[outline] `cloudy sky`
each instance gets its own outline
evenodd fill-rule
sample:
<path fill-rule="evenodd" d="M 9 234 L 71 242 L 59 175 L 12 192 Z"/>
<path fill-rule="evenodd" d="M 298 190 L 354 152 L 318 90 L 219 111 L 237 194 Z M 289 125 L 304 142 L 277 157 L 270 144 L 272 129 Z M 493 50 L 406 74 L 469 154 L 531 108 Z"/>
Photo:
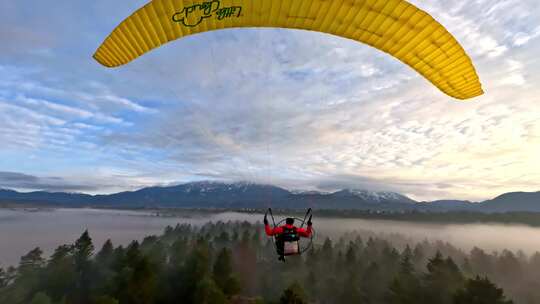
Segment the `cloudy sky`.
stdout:
<path fill-rule="evenodd" d="M 536 0 L 413 0 L 414 4 L 427 11 L 449 29 L 472 57 L 487 94 L 470 102 L 459 102 L 443 94 L 409 68 L 386 54 L 355 42 L 319 33 L 273 29 L 228 30 L 189 37 L 160 48 L 119 69 L 105 69 L 90 58 L 98 45 L 117 24 L 146 1 L 142 0 L 122 1 L 99 0 L 87 2 L 69 0 L 39 1 L 2 0 L 0 5 L 0 187 L 26 191 L 37 190 L 107 193 L 153 185 L 164 185 L 199 180 L 250 181 L 280 185 L 291 189 L 330 190 L 347 187 L 364 189 L 397 191 L 417 199 L 437 199 L 452 198 L 482 200 L 509 191 L 539 191 L 540 184 L 540 9 Z"/>

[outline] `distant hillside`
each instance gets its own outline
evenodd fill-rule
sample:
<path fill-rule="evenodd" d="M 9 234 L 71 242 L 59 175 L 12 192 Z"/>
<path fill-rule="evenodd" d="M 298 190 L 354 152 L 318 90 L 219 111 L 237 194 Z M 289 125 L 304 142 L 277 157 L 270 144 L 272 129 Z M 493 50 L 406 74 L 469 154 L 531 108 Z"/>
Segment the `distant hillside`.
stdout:
<path fill-rule="evenodd" d="M 526 211 L 533 212 L 540 212 L 540 192 L 512 192 L 503 194 L 491 200 L 488 200 L 481 203 L 481 209 L 490 211 L 491 212 Z"/>
<path fill-rule="evenodd" d="M 42 191 L 23 193 L 11 190 L 0 189 L 0 202 L 14 202 L 38 204 L 51 205 L 62 205 L 78 207 L 86 205 L 91 201 L 92 197 L 91 195 L 75 193 L 66 193 L 60 192 L 54 193 Z"/>
<path fill-rule="evenodd" d="M 281 202 L 285 206 L 291 193 L 284 189 L 274 186 L 249 183 L 194 182 L 170 187 L 156 187 L 144 188 L 140 190 L 131 192 L 123 192 L 115 194 L 94 196 L 93 201 L 94 204 L 102 204 L 115 206 L 170 207 L 221 208 L 259 208 L 265 206 L 270 202 Z"/>
<path fill-rule="evenodd" d="M 258 209 L 270 207 L 276 208 L 299 209 L 311 208 L 324 209 L 342 209 L 393 211 L 406 211 L 411 210 L 444 212 L 449 211 L 471 211 L 494 212 L 523 211 L 540 212 L 540 192 L 528 193 L 523 192 L 507 193 L 490 200 L 478 203 L 456 200 L 444 200 L 429 202 L 418 202 L 398 193 L 392 192 L 378 192 L 354 189 L 344 189 L 339 191 L 328 193 L 312 191 L 291 191 L 275 186 L 244 182 L 230 183 L 204 181 L 194 182 L 168 187 L 153 187 L 145 188 L 135 191 L 123 192 L 107 195 L 92 195 L 72 193 L 54 193 L 41 191 L 26 193 L 0 189 L 0 203 L 24 203 L 38 205 L 52 205 L 68 207 L 79 207 L 86 206 L 124 208 L 152 208 L 156 207 L 173 208 L 253 208 Z"/>
<path fill-rule="evenodd" d="M 470 201 L 456 200 L 437 200 L 435 201 L 418 203 L 421 207 L 428 209 L 442 212 L 453 211 L 473 211 L 479 207 L 479 205 Z"/>
<path fill-rule="evenodd" d="M 400 194 L 387 192 L 375 192 L 352 190 L 343 190 L 333 193 L 305 192 L 292 192 L 276 186 L 242 182 L 238 183 L 206 182 L 188 183 L 171 187 L 151 187 L 132 192 L 125 192 L 109 195 L 93 197 L 93 203 L 114 206 L 166 207 L 213 208 L 268 208 L 266 207 L 297 209 L 311 208 L 328 209 L 367 209 L 377 207 L 390 209 L 398 208 L 402 205 L 415 203 L 416 202 Z"/>
<path fill-rule="evenodd" d="M 39 192 L 22 193 L 10 190 L 0 190 L 0 202 L 47 204 L 76 207 L 87 206 L 121 207 L 125 208 L 136 207 L 174 207 L 197 208 L 265 208 L 269 207 L 295 209 L 313 208 L 326 209 L 381 209 L 386 210 L 414 208 L 415 201 L 401 194 L 390 192 L 374 192 L 362 190 L 346 189 L 331 193 L 307 192 L 292 192 L 276 186 L 242 182 L 235 183 L 210 182 L 209 181 L 188 183 L 169 187 L 153 187 L 145 188 L 135 191 L 123 192 L 107 195 L 97 195 Z"/>

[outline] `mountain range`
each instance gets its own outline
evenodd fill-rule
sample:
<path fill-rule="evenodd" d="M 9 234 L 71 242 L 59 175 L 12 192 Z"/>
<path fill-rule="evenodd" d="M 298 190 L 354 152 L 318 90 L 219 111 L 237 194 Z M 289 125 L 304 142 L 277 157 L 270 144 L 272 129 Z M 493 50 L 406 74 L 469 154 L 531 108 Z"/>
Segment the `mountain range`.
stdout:
<path fill-rule="evenodd" d="M 27 204 L 49 206 L 76 207 L 145 208 L 224 208 L 238 209 L 242 208 L 257 209 L 265 208 L 304 209 L 309 207 L 320 209 L 343 209 L 394 211 L 408 211 L 412 210 L 429 211 L 466 211 L 499 212 L 520 211 L 540 212 L 540 192 L 518 192 L 506 193 L 493 199 L 481 202 L 475 202 L 455 200 L 443 200 L 428 202 L 419 202 L 395 192 L 380 192 L 352 189 L 345 189 L 329 193 L 312 191 L 291 191 L 275 186 L 244 182 L 229 183 L 208 181 L 201 181 L 165 187 L 149 187 L 134 191 L 129 191 L 105 195 L 93 195 L 74 193 L 35 191 L 37 192 L 20 192 L 12 190 L 0 189 L 0 203 L 9 204 Z"/>

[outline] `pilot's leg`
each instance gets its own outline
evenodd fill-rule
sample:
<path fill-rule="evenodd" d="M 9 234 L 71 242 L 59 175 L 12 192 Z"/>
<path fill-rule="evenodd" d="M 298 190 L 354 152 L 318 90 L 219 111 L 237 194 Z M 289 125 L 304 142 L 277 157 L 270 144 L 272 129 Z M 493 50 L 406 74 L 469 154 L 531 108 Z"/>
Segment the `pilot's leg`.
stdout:
<path fill-rule="evenodd" d="M 284 253 L 284 241 L 278 239 L 276 243 L 277 251 L 279 257 L 278 258 L 279 261 L 281 261 L 285 262 Z"/>

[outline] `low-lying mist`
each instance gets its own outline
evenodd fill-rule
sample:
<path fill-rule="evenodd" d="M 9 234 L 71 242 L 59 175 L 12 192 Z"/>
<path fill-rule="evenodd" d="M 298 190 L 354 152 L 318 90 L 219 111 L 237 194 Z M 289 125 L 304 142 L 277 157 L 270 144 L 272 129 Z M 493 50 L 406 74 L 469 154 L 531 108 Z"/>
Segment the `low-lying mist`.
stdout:
<path fill-rule="evenodd" d="M 127 244 L 133 240 L 140 240 L 148 235 L 160 234 L 167 225 L 174 226 L 179 223 L 187 223 L 195 225 L 201 225 L 210 221 L 245 221 L 253 223 L 262 222 L 262 214 L 253 214 L 232 212 L 216 213 L 181 211 L 174 213 L 159 213 L 148 211 L 78 209 L 22 210 L 24 209 L 0 209 L 0 265 L 13 265 L 18 263 L 19 257 L 36 247 L 41 247 L 46 253 L 50 253 L 59 245 L 72 242 L 87 228 L 97 248 L 110 238 L 115 244 Z M 540 229 L 523 225 L 485 224 L 428 224 L 399 221 L 326 218 L 315 217 L 313 221 L 316 232 L 316 243 L 322 243 L 326 236 L 336 239 L 350 232 L 357 232 L 364 236 L 375 236 L 391 240 L 397 247 L 424 241 L 449 243 L 464 251 L 469 251 L 476 246 L 488 252 L 507 249 L 515 252 L 522 251 L 529 256 L 540 249 Z"/>

